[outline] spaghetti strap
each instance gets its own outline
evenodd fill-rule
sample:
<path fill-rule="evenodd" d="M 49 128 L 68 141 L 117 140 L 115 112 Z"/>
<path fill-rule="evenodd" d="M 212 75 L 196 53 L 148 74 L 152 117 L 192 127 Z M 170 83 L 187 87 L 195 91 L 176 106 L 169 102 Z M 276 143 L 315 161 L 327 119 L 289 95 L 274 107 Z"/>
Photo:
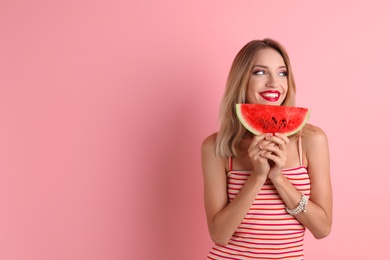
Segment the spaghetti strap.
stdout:
<path fill-rule="evenodd" d="M 229 156 L 229 171 L 232 171 L 233 169 L 233 161 L 231 156 Z"/>
<path fill-rule="evenodd" d="M 299 133 L 298 142 L 298 149 L 300 164 L 300 166 L 303 166 L 302 153 L 302 147 L 301 134 L 302 132 Z"/>

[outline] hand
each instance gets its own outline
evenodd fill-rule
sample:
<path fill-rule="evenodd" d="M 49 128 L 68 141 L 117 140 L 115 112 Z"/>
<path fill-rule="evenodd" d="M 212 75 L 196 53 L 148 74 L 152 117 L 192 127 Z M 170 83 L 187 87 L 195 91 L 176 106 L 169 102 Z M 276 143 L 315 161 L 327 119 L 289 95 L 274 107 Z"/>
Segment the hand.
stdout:
<path fill-rule="evenodd" d="M 270 170 L 270 165 L 267 158 L 263 156 L 267 151 L 262 148 L 263 147 L 267 145 L 272 145 L 272 143 L 271 142 L 266 140 L 267 135 L 268 136 L 272 136 L 272 134 L 260 134 L 262 135 L 254 136 L 254 137 L 248 149 L 248 154 L 252 162 L 254 168 L 253 171 L 254 174 L 265 177 L 267 176 Z"/>
<path fill-rule="evenodd" d="M 270 163 L 270 171 L 268 176 L 271 180 L 274 178 L 282 175 L 282 169 L 284 168 L 287 161 L 287 148 L 289 141 L 288 136 L 276 132 L 274 136 L 266 135 L 265 140 L 261 145 L 262 151 L 260 152 L 263 158 L 267 158 Z M 267 144 L 264 142 L 266 141 L 270 142 Z"/>

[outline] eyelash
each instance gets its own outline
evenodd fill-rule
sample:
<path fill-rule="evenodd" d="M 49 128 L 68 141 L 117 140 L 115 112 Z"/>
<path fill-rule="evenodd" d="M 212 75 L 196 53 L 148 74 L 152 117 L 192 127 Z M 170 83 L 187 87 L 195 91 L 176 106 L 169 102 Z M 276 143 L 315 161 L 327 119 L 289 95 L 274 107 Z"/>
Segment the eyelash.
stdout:
<path fill-rule="evenodd" d="M 265 70 L 256 70 L 256 72 L 255 70 L 253 74 L 256 75 L 265 75 L 266 74 Z"/>
<path fill-rule="evenodd" d="M 257 75 L 265 75 L 268 73 L 264 70 L 257 70 L 259 71 L 254 71 L 254 73 L 252 74 Z M 281 76 L 286 76 L 288 75 L 287 71 L 282 71 L 277 74 Z"/>

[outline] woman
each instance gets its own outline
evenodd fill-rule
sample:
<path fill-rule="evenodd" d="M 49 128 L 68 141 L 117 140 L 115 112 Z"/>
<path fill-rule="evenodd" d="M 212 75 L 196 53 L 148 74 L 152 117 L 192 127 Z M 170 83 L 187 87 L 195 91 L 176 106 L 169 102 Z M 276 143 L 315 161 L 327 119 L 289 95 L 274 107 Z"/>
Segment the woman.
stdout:
<path fill-rule="evenodd" d="M 240 50 L 232 64 L 221 106 L 221 124 L 220 131 L 207 137 L 202 144 L 202 168 L 203 172 L 205 208 L 210 236 L 215 243 L 209 254 L 207 259 L 303 259 L 303 240 L 306 227 L 318 239 L 324 238 L 330 233 L 332 222 L 332 195 L 327 137 L 320 128 L 307 124 L 300 133 L 289 137 L 278 133 L 253 136 L 239 122 L 235 112 L 235 103 L 254 103 L 272 105 L 295 106 L 295 84 L 288 55 L 283 47 L 277 42 L 271 39 L 251 41 Z"/>

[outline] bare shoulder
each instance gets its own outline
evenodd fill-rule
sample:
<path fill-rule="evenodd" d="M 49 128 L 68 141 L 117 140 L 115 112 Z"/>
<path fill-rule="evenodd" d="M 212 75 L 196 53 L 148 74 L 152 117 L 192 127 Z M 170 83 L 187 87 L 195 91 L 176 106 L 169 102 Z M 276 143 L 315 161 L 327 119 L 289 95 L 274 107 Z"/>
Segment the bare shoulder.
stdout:
<path fill-rule="evenodd" d="M 327 144 L 327 142 L 328 142 L 326 133 L 319 127 L 311 124 L 306 124 L 302 131 L 302 138 L 303 142 L 310 146 L 314 145 Z"/>
<path fill-rule="evenodd" d="M 214 165 L 215 162 L 216 163 L 224 165 L 224 161 L 222 157 L 217 156 L 216 151 L 216 141 L 218 133 L 214 133 L 206 137 L 202 143 L 201 149 L 202 159 L 203 162 L 208 162 L 212 161 Z"/>
<path fill-rule="evenodd" d="M 225 163 L 224 158 L 217 156 L 216 151 L 216 142 L 217 134 L 219 133 L 214 133 L 207 137 L 206 137 L 202 143 L 201 152 L 202 163 L 203 173 L 206 175 L 210 175 L 215 176 L 216 171 L 217 172 L 221 172 L 224 176 L 226 167 Z"/>
<path fill-rule="evenodd" d="M 214 133 L 206 137 L 202 143 L 201 150 L 202 148 L 202 153 L 206 152 L 207 153 L 214 152 L 215 154 L 215 148 L 216 138 L 218 133 Z"/>
<path fill-rule="evenodd" d="M 316 126 L 309 124 L 307 124 L 304 128 L 302 132 L 302 142 L 304 154 L 306 158 L 307 163 L 313 167 L 313 165 L 317 165 L 328 164 L 329 160 L 329 151 L 327 135 L 325 133 L 322 129 Z"/>
<path fill-rule="evenodd" d="M 203 140 L 202 147 L 205 146 L 215 145 L 215 143 L 218 133 L 216 132 L 208 136 Z"/>

